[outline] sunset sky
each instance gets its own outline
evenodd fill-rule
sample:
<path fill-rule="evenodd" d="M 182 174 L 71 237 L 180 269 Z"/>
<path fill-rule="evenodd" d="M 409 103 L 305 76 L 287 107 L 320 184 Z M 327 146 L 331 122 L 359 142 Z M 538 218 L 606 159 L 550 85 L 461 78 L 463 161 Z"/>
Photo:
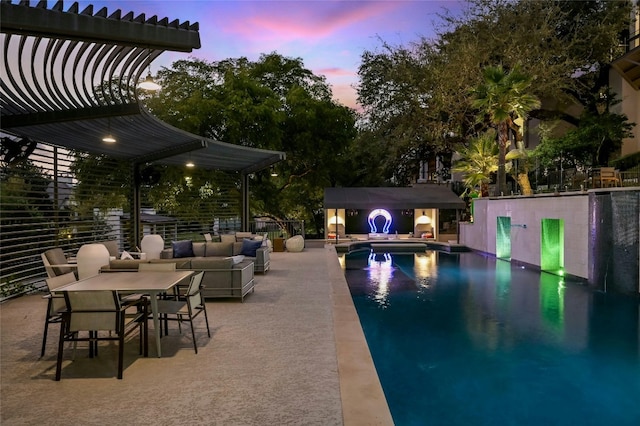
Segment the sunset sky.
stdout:
<path fill-rule="evenodd" d="M 162 66 L 170 66 L 173 61 L 191 56 L 211 61 L 242 57 L 256 61 L 262 53 L 276 52 L 284 56 L 302 59 L 305 66 L 316 74 L 325 76 L 333 88 L 334 98 L 347 106 L 356 108 L 356 95 L 353 86 L 357 84 L 357 71 L 363 51 L 379 49 L 381 39 L 393 45 L 404 44 L 417 40 L 422 36 L 429 37 L 433 36 L 433 23 L 439 20 L 437 15 L 446 9 L 456 12 L 462 7 L 458 0 L 385 1 L 273 1 L 161 0 L 150 1 L 144 0 L 108 1 L 79 1 L 81 11 L 89 4 L 94 5 L 94 13 L 106 5 L 109 14 L 119 8 L 124 14 L 132 10 L 135 15 L 145 13 L 148 18 L 156 14 L 159 19 L 167 17 L 171 20 L 199 22 L 202 47 L 190 55 L 170 52 L 165 53 L 152 64 L 152 73 Z"/>

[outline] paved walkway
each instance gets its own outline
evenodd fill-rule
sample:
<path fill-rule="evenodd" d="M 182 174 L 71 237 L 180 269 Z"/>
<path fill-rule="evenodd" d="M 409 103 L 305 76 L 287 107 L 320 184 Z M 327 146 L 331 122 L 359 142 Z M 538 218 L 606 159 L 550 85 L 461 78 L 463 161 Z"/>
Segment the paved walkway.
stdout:
<path fill-rule="evenodd" d="M 0 421 L 2 425 L 62 424 L 69 425 L 111 424 L 296 425 L 393 425 L 364 337 L 333 247 L 309 248 L 300 253 L 272 253 L 271 270 L 265 275 L 257 275 L 255 292 L 242 303 L 236 300 L 208 301 L 212 338 L 207 338 L 203 322 L 197 322 L 198 354 L 194 353 L 189 333 L 179 334 L 173 328 L 171 335 L 162 339 L 163 357 L 138 358 L 136 335 L 126 344 L 124 379 L 116 380 L 116 345 L 102 344 L 98 358 L 89 359 L 85 348 L 79 348 L 75 360 L 71 361 L 71 350 L 66 351 L 61 382 L 54 381 L 58 326 L 52 327 L 45 357 L 39 358 L 46 301 L 39 295 L 20 297 L 0 305 L 1 333 Z M 155 344 L 150 336 L 150 348 Z"/>

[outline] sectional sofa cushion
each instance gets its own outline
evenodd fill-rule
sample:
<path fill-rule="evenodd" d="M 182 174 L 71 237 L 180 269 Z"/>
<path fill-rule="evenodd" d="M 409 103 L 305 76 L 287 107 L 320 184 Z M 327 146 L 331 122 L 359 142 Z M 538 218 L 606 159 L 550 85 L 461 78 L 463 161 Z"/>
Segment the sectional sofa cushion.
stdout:
<path fill-rule="evenodd" d="M 241 242 L 245 239 L 253 239 L 253 234 L 250 232 L 236 232 L 235 234 L 236 242 Z"/>
<path fill-rule="evenodd" d="M 214 256 L 219 256 L 226 257 L 234 255 L 233 251 L 233 247 L 234 243 L 232 242 L 219 242 L 221 243 L 213 242 L 205 243 L 206 247 L 205 252 L 205 256 L 209 257 Z"/>
<path fill-rule="evenodd" d="M 206 252 L 206 244 L 202 242 L 193 242 L 192 245 L 193 252 L 194 256 L 200 257 L 204 257 Z"/>
<path fill-rule="evenodd" d="M 181 258 L 175 259 L 153 259 L 148 262 L 151 263 L 175 263 L 176 265 L 176 269 L 191 269 L 191 264 L 192 258 Z"/>
<path fill-rule="evenodd" d="M 115 259 L 110 261 L 109 266 L 110 264 L 110 269 L 126 269 L 137 270 L 140 263 L 149 263 L 149 260 L 131 259 L 123 260 L 119 259 Z"/>
<path fill-rule="evenodd" d="M 226 259 L 231 259 L 233 264 L 238 264 L 244 261 L 245 257 L 244 255 L 235 255 L 228 258 Z"/>
<path fill-rule="evenodd" d="M 196 270 L 219 269 L 231 269 L 233 265 L 232 259 L 226 258 L 195 258 L 191 260 L 191 269 Z"/>
<path fill-rule="evenodd" d="M 233 234 L 223 234 L 220 236 L 221 242 L 235 242 L 236 240 L 236 236 Z"/>
<path fill-rule="evenodd" d="M 172 241 L 173 257 L 176 258 L 180 258 L 193 257 L 194 255 L 192 244 L 192 240 L 182 240 L 180 241 Z"/>
<path fill-rule="evenodd" d="M 262 245 L 262 241 L 255 241 L 248 239 L 243 239 L 242 244 L 242 248 L 240 254 L 250 257 L 256 257 L 256 252 Z"/>

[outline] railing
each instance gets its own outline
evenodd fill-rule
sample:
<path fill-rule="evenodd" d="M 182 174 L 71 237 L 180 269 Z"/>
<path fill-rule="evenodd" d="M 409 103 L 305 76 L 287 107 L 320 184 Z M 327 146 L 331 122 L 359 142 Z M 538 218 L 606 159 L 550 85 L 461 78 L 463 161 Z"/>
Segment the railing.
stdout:
<path fill-rule="evenodd" d="M 178 222 L 176 225 L 175 237 L 171 238 L 181 240 L 186 239 L 190 239 L 194 241 L 204 241 L 203 233 L 208 233 L 215 235 L 233 233 L 243 231 L 241 227 L 241 222 L 239 218 L 229 218 L 214 221 L 214 225 L 197 223 L 184 223 Z M 295 235 L 300 235 L 305 236 L 305 230 L 304 221 L 294 220 L 284 220 L 280 221 L 272 220 L 257 220 L 249 222 L 249 231 L 258 234 L 267 234 L 270 239 L 279 238 L 288 238 Z"/>
<path fill-rule="evenodd" d="M 532 181 L 532 187 L 536 193 L 577 191 L 599 187 L 599 180 L 594 178 L 594 169 L 587 172 L 579 172 L 574 169 L 568 169 L 566 170 L 548 172 L 546 176 L 537 179 Z M 619 181 L 618 185 L 624 187 L 640 186 L 640 170 L 632 170 L 630 171 L 617 172 L 619 177 Z"/>
<path fill-rule="evenodd" d="M 267 233 L 269 238 L 272 240 L 275 238 L 288 238 L 297 235 L 301 235 L 305 238 L 305 226 L 304 221 L 296 220 L 285 220 L 281 221 L 269 220 L 259 220 L 250 222 L 250 231 L 254 233 L 260 233 L 262 234 Z"/>
<path fill-rule="evenodd" d="M 634 170 L 632 171 L 624 171 L 619 173 L 621 182 L 623 187 L 640 186 L 640 170 Z"/>

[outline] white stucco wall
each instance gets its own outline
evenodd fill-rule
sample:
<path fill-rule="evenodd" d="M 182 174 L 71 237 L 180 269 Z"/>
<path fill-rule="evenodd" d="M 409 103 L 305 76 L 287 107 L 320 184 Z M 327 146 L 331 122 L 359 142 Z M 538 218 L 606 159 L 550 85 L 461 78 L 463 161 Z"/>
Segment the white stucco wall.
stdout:
<path fill-rule="evenodd" d="M 460 243 L 472 249 L 496 255 L 496 239 L 497 217 L 504 216 L 511 218 L 511 259 L 534 265 L 540 266 L 541 223 L 542 219 L 564 219 L 564 268 L 566 273 L 588 279 L 588 243 L 589 233 L 588 194 L 579 192 L 562 195 L 545 194 L 531 197 L 480 198 L 475 200 L 474 211 L 474 223 L 462 223 L 460 227 Z M 526 224 L 526 229 L 520 226 Z"/>

